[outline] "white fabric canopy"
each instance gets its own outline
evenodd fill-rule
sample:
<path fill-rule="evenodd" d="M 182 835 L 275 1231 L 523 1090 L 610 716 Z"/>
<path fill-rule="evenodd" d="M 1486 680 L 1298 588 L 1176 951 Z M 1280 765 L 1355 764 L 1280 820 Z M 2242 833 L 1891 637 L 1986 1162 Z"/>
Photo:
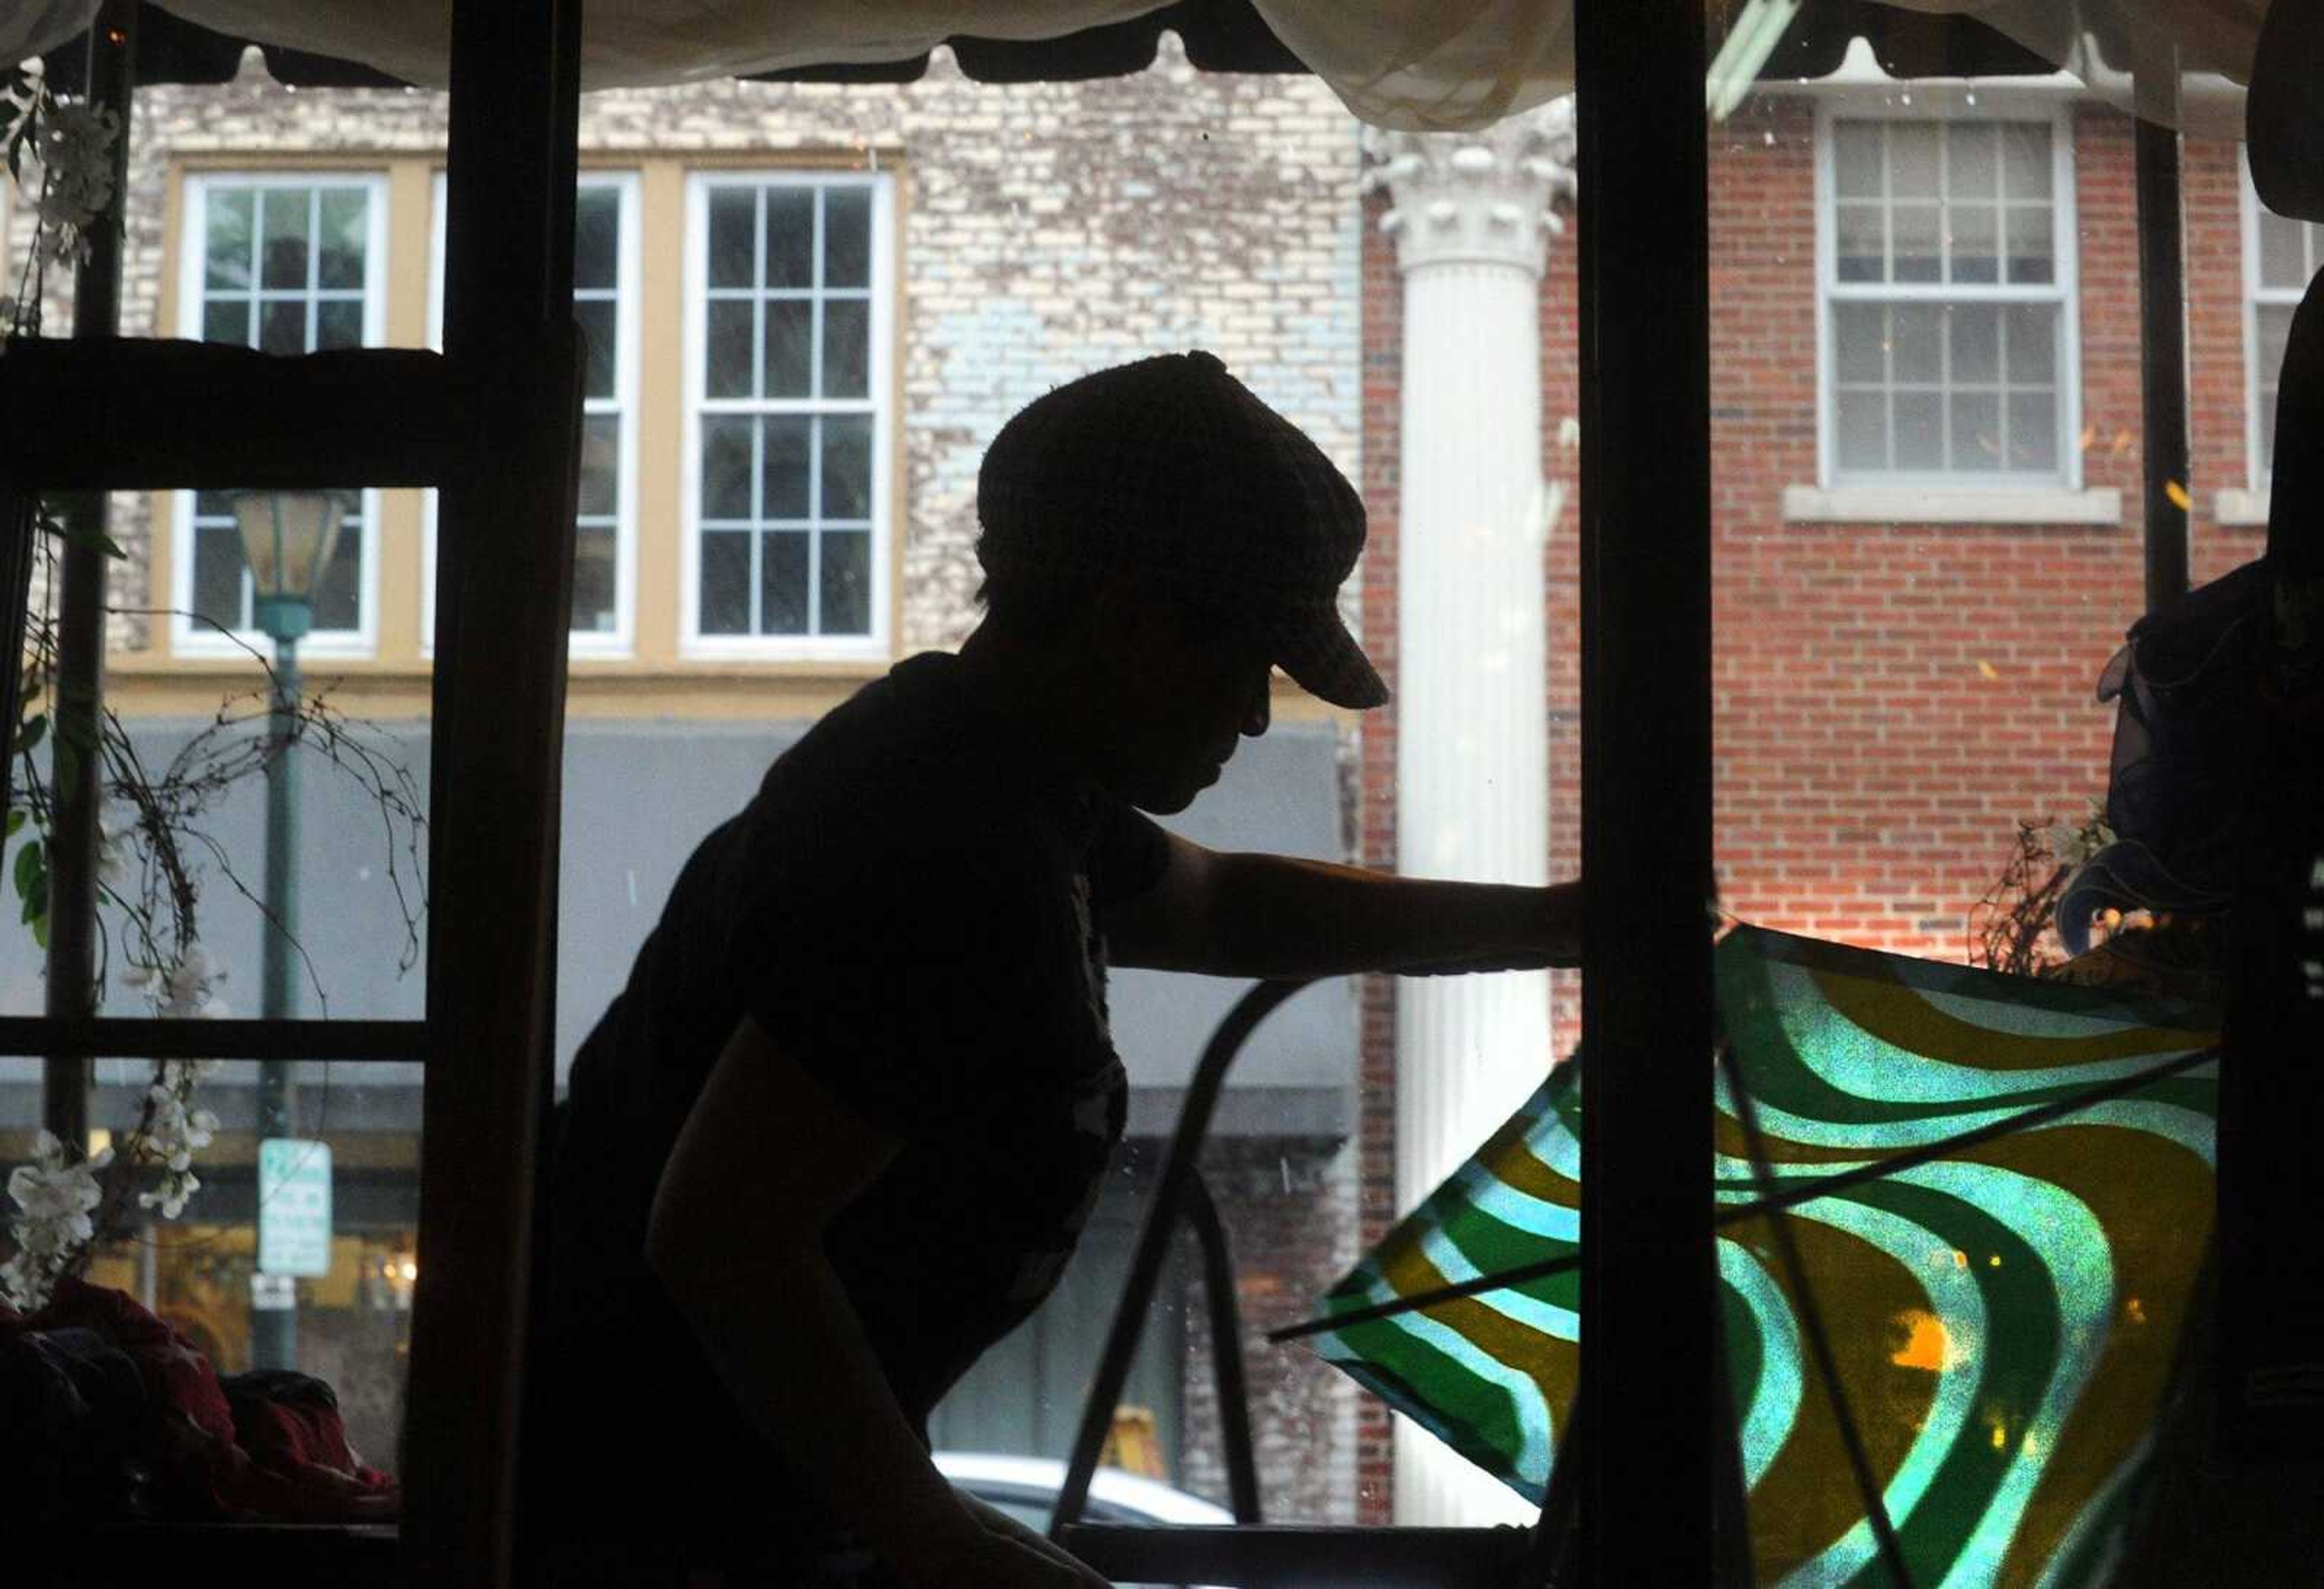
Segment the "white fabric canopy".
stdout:
<path fill-rule="evenodd" d="M 1155 9 L 1151 0 L 591 0 L 584 12 L 584 87 L 647 86 L 834 63 L 872 63 L 917 58 L 954 34 L 1000 40 L 1038 40 L 1134 17 Z M 1406 130 L 1474 129 L 1570 90 L 1572 68 L 1572 0 L 1254 0 L 1255 8 L 1285 43 L 1365 122 Z M 2210 134 L 2236 134 L 2266 0 L 1890 0 L 1923 11 L 1970 13 L 2130 108 Z M 447 78 L 449 0 L 166 0 L 165 10 L 222 32 L 363 63 L 408 81 L 441 87 Z M 0 60 L 54 45 L 84 25 L 97 0 L 23 0 L 0 23 Z M 2127 69 L 2134 41 L 2154 68 L 2135 86 Z M 2173 65 L 2208 87 L 2182 96 L 2172 86 Z"/>

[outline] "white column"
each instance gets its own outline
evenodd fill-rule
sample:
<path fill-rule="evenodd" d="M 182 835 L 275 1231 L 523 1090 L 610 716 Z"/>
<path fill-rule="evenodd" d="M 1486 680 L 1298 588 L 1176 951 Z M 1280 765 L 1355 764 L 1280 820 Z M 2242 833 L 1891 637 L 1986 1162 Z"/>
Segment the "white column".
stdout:
<path fill-rule="evenodd" d="M 1392 204 L 1382 224 L 1396 239 L 1404 282 L 1399 545 L 1397 869 L 1409 875 L 1536 885 L 1547 881 L 1548 820 L 1543 543 L 1560 502 L 1543 482 L 1538 290 L 1555 196 L 1572 182 L 1570 101 L 1469 134 L 1368 133 L 1368 187 L 1387 188 Z M 1406 979 L 1398 987 L 1396 1108 L 1398 1208 L 1406 1210 L 1441 1182 L 1540 1083 L 1551 1061 L 1546 973 Z M 1531 1520 L 1533 1510 L 1418 1428 L 1396 1420 L 1395 1507 L 1398 1523 L 1475 1525 Z"/>

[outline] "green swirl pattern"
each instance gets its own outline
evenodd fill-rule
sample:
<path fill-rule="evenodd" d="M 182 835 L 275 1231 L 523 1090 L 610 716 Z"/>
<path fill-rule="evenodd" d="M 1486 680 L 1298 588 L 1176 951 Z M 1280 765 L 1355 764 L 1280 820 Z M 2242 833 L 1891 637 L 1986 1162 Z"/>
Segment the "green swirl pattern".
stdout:
<path fill-rule="evenodd" d="M 2205 1009 L 1920 961 L 1741 927 L 1718 947 L 1718 988 L 1735 1065 L 1720 1072 L 1716 1172 L 1725 1336 L 1757 1581 L 1788 1586 L 1886 1584 L 1868 1506 L 1847 1456 L 1842 1418 L 1854 1427 L 1914 1584 L 2078 1585 L 2102 1580 L 2160 1410 L 2213 1217 L 2218 1018 Z M 1578 1378 L 1579 1273 L 1563 1271 L 1337 1327 L 1313 1337 L 1320 1354 L 1530 1500 L 1541 1502 Z M 1331 1318 L 1576 1254 L 1579 1242 L 1579 1066 L 1566 1066 L 1324 1298 Z M 1808 1351 L 1803 1298 L 1821 1320 L 1838 1383 L 1825 1383 Z M 1775 1191 L 1800 1199 L 1779 1215 L 1762 1211 L 1755 1144 Z"/>

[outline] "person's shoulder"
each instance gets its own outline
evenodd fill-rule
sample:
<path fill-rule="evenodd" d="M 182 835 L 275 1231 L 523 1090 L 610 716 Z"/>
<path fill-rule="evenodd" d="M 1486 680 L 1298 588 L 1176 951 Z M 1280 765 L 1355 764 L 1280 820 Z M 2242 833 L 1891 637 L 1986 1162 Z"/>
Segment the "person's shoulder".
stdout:
<path fill-rule="evenodd" d="M 822 842 L 845 834 L 876 835 L 883 847 L 898 852 L 966 849 L 1012 850 L 1037 843 L 1039 835 L 1022 776 L 957 684 L 954 657 L 927 652 L 903 661 L 823 718 L 770 770 L 762 798 L 764 818 L 805 841 Z"/>

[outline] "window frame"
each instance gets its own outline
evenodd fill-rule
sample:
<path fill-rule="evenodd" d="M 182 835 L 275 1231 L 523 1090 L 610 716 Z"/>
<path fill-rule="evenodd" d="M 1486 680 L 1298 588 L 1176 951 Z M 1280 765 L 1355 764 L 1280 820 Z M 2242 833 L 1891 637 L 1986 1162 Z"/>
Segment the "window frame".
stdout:
<path fill-rule="evenodd" d="M 698 168 L 686 173 L 678 523 L 680 530 L 678 654 L 687 660 L 751 660 L 829 663 L 884 663 L 893 657 L 897 545 L 895 381 L 898 252 L 895 178 L 890 171 L 835 166 Z M 797 635 L 705 635 L 701 629 L 701 432 L 705 413 L 827 413 L 865 411 L 872 417 L 869 633 L 862 636 Z M 710 399 L 701 393 L 706 368 L 708 197 L 713 188 L 829 187 L 865 188 L 871 197 L 867 395 L 863 400 L 794 399 Z"/>
<path fill-rule="evenodd" d="M 2276 215 L 2262 203 L 2251 177 L 2247 157 L 2237 161 L 2241 192 L 2242 315 L 2244 343 L 2246 425 L 2246 478 L 2252 496 L 2262 502 L 2272 496 L 2272 468 L 2267 464 L 2268 448 L 2264 444 L 2274 418 L 2273 410 L 2263 412 L 2260 319 L 2263 307 L 2297 308 L 2304 299 L 2306 284 L 2289 289 L 2267 287 L 2262 278 L 2262 227 L 2266 219 L 2279 220 L 2305 234 L 2315 234 L 2323 241 L 2324 226 Z M 2324 265 L 2324 242 L 2319 240 L 2319 265 Z"/>
<path fill-rule="evenodd" d="M 387 257 L 391 237 L 391 179 L 385 168 L 323 166 L 298 168 L 207 168 L 185 170 L 179 175 L 175 302 L 178 335 L 199 339 L 203 317 L 209 193 L 221 188 L 277 188 L 361 186 L 368 194 L 364 276 L 363 347 L 384 346 L 387 317 Z M 172 655 L 202 659 L 239 657 L 271 645 L 264 634 L 253 627 L 221 632 L 192 619 L 196 491 L 181 489 L 170 491 L 170 640 Z M 314 629 L 297 643 L 302 657 L 367 658 L 376 655 L 378 643 L 383 492 L 375 486 L 358 486 L 364 532 L 358 567 L 358 620 L 355 629 Z"/>
<path fill-rule="evenodd" d="M 2084 470 L 2079 441 L 2083 421 L 2080 271 L 2074 106 L 2070 99 L 1997 94 L 1989 98 L 1918 93 L 1878 100 L 1819 96 L 1815 104 L 1814 157 L 1817 478 L 1819 492 L 1833 494 L 1941 493 L 1955 503 L 1948 517 L 1959 517 L 1962 500 L 2052 497 L 2084 491 Z M 2052 473 L 2010 471 L 1844 470 L 1837 463 L 1835 303 L 2053 304 L 2059 317 L 2057 470 Z M 1880 121 L 1940 124 L 2035 123 L 2050 127 L 2054 281 L 2049 285 L 1844 282 L 1837 280 L 1836 122 Z"/>
<path fill-rule="evenodd" d="M 616 253 L 614 392 L 611 399 L 584 399 L 584 415 L 617 412 L 621 421 L 617 446 L 620 476 L 614 508 L 615 626 L 613 630 L 569 629 L 567 656 L 574 659 L 628 659 L 635 655 L 639 542 L 638 468 L 641 350 L 642 172 L 632 167 L 583 168 L 576 179 L 576 189 L 610 188 L 619 193 L 620 242 Z M 440 353 L 443 344 L 447 174 L 440 163 L 431 171 L 428 315 L 429 346 Z M 434 653 L 439 492 L 432 487 L 422 492 L 422 563 L 420 650 L 424 657 Z"/>

